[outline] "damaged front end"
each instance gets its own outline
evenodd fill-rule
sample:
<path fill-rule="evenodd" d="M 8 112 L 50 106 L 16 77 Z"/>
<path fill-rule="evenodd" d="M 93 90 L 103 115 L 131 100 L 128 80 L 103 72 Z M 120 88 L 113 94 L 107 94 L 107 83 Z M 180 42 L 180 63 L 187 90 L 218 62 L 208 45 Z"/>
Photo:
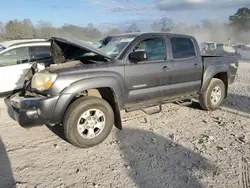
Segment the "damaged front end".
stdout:
<path fill-rule="evenodd" d="M 50 124 L 56 124 L 61 117 L 56 119 L 51 117 L 53 117 L 54 110 L 60 98 L 61 97 L 59 93 L 51 93 L 49 89 L 53 87 L 54 82 L 56 82 L 58 75 L 57 73 L 53 73 L 53 69 L 59 68 L 62 69 L 82 64 L 81 57 L 85 58 L 85 61 L 91 62 L 100 61 L 104 62 L 113 59 L 88 43 L 81 42 L 73 39 L 61 38 L 51 38 L 51 52 L 53 63 L 46 66 L 35 62 L 25 75 L 25 79 L 24 86 L 21 92 L 14 94 L 10 99 L 14 112 L 16 121 L 18 121 L 20 125 L 24 127 L 37 125 Z M 64 64 L 66 65 L 59 65 Z"/>
<path fill-rule="evenodd" d="M 48 124 L 52 124 L 50 121 L 51 115 L 59 97 L 60 96 L 47 96 L 35 91 L 32 88 L 32 80 L 35 74 L 43 71 L 47 68 L 36 63 L 34 63 L 30 69 L 29 69 L 25 75 L 25 79 L 23 89 L 19 92 L 15 94 L 10 97 L 10 100 L 14 113 L 15 120 L 22 126 L 25 127 L 40 125 Z"/>
<path fill-rule="evenodd" d="M 59 96 L 49 96 L 51 97 L 43 96 L 38 94 L 34 94 L 27 92 L 23 95 L 19 93 L 17 93 L 10 98 L 11 103 L 12 107 L 13 107 L 15 120 L 22 126 L 25 127 L 38 125 L 49 124 L 53 124 L 50 120 L 53 113 L 53 111 L 57 102 L 59 98 Z"/>
<path fill-rule="evenodd" d="M 53 62 L 50 64 L 43 65 L 39 63 L 34 63 L 28 71 L 25 76 L 24 88 L 21 93 L 22 95 L 26 95 L 27 92 L 32 93 L 32 88 L 31 81 L 34 76 L 37 72 L 48 73 L 53 70 L 58 69 L 62 69 L 76 66 L 85 64 L 83 62 L 93 63 L 98 62 L 104 62 L 112 60 L 113 58 L 109 56 L 92 45 L 87 42 L 77 40 L 68 38 L 57 37 L 53 37 L 50 39 L 51 43 L 51 54 Z M 37 91 L 39 94 L 42 89 L 37 88 L 33 91 Z M 52 82 L 46 82 L 47 86 L 51 86 Z M 45 88 L 43 89 L 48 89 L 49 87 Z"/>
<path fill-rule="evenodd" d="M 36 72 L 39 72 L 45 69 L 47 67 L 43 66 L 39 65 L 41 64 L 35 63 L 31 66 L 31 67 L 26 73 L 24 76 L 25 80 L 24 81 L 23 87 L 19 94 L 20 96 L 24 96 L 27 92 L 28 94 L 31 88 L 31 81 L 33 77 Z"/>

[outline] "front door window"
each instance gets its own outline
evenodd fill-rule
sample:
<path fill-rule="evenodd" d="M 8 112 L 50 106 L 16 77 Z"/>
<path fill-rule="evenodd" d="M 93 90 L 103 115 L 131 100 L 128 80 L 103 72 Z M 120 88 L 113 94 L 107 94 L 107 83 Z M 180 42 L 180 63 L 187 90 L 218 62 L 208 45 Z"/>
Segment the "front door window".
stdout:
<path fill-rule="evenodd" d="M 12 49 L 0 55 L 0 66 L 2 67 L 14 65 L 26 63 L 28 63 L 30 59 L 29 50 L 29 48 L 27 47 L 22 47 L 20 48 Z"/>

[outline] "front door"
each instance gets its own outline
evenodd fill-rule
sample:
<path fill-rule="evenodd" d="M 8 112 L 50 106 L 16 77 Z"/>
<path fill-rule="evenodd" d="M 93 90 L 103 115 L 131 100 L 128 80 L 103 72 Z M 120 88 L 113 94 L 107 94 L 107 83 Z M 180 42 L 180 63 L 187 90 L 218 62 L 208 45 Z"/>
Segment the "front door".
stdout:
<path fill-rule="evenodd" d="M 130 104 L 152 99 L 158 98 L 162 98 L 163 96 L 167 96 L 170 91 L 170 71 L 169 73 L 170 68 L 167 61 L 167 55 L 166 40 L 164 37 L 160 38 L 155 38 L 143 39 L 137 42 L 132 49 L 132 51 L 145 51 L 149 60 L 140 62 L 130 62 L 128 59 L 125 66 L 125 78 L 126 82 L 129 92 L 127 100 L 128 106 L 130 106 Z"/>

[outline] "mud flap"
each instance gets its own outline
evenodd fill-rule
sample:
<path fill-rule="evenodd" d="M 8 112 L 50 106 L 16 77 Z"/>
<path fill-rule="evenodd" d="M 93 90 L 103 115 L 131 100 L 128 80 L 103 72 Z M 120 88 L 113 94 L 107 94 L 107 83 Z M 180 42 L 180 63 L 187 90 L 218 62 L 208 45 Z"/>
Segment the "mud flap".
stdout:
<path fill-rule="evenodd" d="M 119 128 L 117 129 L 122 130 L 122 123 L 121 118 L 120 109 L 118 105 L 118 103 L 116 103 L 112 102 L 111 105 L 112 108 L 114 113 L 114 118 L 115 122 L 114 123 L 116 128 Z"/>

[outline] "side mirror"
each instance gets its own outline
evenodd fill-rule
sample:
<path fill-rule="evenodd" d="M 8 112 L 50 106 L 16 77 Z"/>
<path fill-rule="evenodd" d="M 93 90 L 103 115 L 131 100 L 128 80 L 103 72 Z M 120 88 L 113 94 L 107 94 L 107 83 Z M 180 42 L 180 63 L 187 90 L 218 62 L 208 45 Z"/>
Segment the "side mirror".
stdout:
<path fill-rule="evenodd" d="M 135 52 L 131 52 L 129 55 L 129 60 L 133 62 L 136 62 L 145 61 L 149 58 L 147 58 L 147 53 L 144 51 L 137 51 Z"/>

